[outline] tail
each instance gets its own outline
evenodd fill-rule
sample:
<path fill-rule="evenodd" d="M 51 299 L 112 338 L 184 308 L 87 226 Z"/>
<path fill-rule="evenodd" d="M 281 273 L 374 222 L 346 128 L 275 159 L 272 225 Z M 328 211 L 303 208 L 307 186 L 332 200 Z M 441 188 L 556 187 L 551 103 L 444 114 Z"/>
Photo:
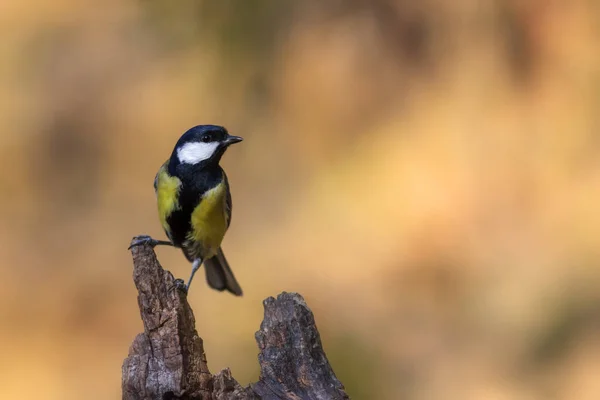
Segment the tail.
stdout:
<path fill-rule="evenodd" d="M 204 261 L 206 272 L 206 277 L 208 285 L 214 289 L 221 291 L 226 290 L 237 296 L 242 296 L 242 290 L 239 284 L 235 278 L 223 253 L 222 249 L 220 247 L 216 255 Z"/>

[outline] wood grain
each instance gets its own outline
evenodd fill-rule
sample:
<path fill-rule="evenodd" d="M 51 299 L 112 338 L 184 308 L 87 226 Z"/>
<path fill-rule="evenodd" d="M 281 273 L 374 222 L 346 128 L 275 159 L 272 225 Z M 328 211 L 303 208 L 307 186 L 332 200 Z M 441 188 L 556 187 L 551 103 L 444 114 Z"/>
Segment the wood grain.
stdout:
<path fill-rule="evenodd" d="M 250 399 L 348 399 L 343 386 L 336 377 L 324 352 L 313 314 L 300 294 L 283 292 L 275 298 L 271 297 L 264 300 L 264 318 L 255 336 L 260 351 L 258 359 L 261 370 L 259 381 L 243 388 L 232 376 L 228 368 L 213 376 L 208 368 L 202 340 L 196 331 L 194 315 L 186 296 L 179 286 L 182 282 L 174 279 L 171 273 L 162 268 L 151 246 L 141 245 L 132 248 L 134 269 L 133 277 L 138 293 L 138 303 L 144 329 L 134 340 L 122 367 L 122 399 L 127 400 L 159 400 L 176 399 L 189 400 L 204 399 L 227 400 Z"/>

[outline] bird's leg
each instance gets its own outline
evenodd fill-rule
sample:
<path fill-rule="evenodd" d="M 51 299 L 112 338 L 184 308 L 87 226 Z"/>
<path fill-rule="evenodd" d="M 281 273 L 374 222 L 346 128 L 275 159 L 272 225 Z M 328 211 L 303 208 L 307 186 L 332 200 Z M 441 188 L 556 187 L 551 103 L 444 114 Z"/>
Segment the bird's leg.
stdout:
<path fill-rule="evenodd" d="M 154 239 L 151 237 L 147 235 L 138 235 L 140 236 L 136 236 L 128 248 L 129 251 L 132 247 L 138 246 L 143 244 L 147 244 L 154 248 L 155 246 L 160 245 L 165 245 L 174 246 L 172 245 L 174 244 L 169 241 L 159 240 Z"/>
<path fill-rule="evenodd" d="M 197 258 L 193 261 L 192 268 L 192 269 L 190 277 L 186 286 L 186 291 L 188 291 L 194 276 L 200 267 L 203 261 L 201 258 Z"/>

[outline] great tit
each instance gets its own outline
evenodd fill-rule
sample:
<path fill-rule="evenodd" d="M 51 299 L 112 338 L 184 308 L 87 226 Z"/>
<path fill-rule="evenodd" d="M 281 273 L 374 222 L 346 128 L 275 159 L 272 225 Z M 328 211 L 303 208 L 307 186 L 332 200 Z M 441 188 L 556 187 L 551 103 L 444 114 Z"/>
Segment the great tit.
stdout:
<path fill-rule="evenodd" d="M 208 286 L 220 291 L 227 290 L 235 295 L 242 296 L 242 290 L 235 278 L 220 246 L 231 221 L 232 203 L 229 184 L 225 172 L 218 164 L 229 145 L 243 141 L 241 137 L 229 135 L 224 127 L 212 125 L 200 125 L 192 128 L 183 134 L 176 144 L 171 156 L 160 168 L 155 178 L 154 183 L 160 221 L 169 241 L 157 240 L 145 235 L 136 237 L 130 247 L 146 243 L 152 246 L 161 245 L 170 245 L 181 249 L 186 258 L 192 263 L 192 271 L 185 289 L 188 291 L 195 274 L 204 262 Z"/>

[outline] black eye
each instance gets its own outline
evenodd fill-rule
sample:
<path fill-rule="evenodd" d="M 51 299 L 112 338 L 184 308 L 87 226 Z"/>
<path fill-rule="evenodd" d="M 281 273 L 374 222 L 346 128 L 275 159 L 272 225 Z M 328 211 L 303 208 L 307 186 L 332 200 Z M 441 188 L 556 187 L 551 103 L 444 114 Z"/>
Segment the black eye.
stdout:
<path fill-rule="evenodd" d="M 208 134 L 201 136 L 201 141 L 207 143 L 211 141 L 211 139 L 210 135 L 206 135 Z"/>

